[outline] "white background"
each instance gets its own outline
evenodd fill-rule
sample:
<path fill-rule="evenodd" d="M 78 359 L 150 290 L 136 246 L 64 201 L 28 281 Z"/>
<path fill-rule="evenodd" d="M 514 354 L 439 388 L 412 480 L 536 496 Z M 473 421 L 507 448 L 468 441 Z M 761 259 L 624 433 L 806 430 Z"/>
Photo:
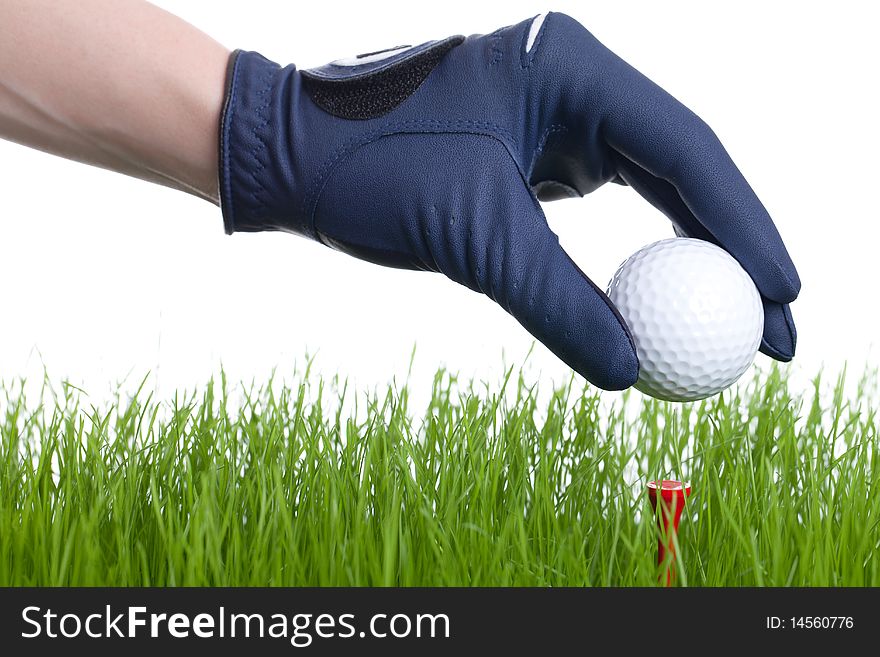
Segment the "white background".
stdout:
<path fill-rule="evenodd" d="M 438 364 L 477 379 L 496 381 L 504 361 L 518 363 L 530 349 L 533 339 L 511 318 L 487 300 L 432 274 L 381 269 L 294 236 L 274 234 L 224 236 L 218 208 L 180 193 L 0 142 L 0 379 L 39 375 L 44 361 L 52 377 L 68 377 L 98 395 L 120 378 L 153 372 L 152 383 L 162 394 L 201 383 L 222 364 L 234 379 L 264 378 L 276 366 L 282 375 L 310 351 L 322 373 L 344 375 L 368 388 L 406 373 L 413 345 L 418 345 L 412 383 L 425 386 Z M 861 370 L 877 333 L 878 229 L 877 188 L 880 179 L 877 80 L 880 52 L 877 15 L 868 3 L 740 2 L 723 5 L 703 2 L 559 2 L 550 8 L 576 16 L 603 42 L 700 114 L 716 131 L 773 216 L 800 271 L 804 292 L 793 308 L 800 335 L 795 370 L 805 377 L 823 366 Z M 276 61 L 307 67 L 352 54 L 461 33 L 482 33 L 542 12 L 549 7 L 536 2 L 300 2 L 164 0 L 161 4 L 229 46 L 258 50 Z M 640 245 L 672 234 L 664 218 L 629 189 L 609 185 L 584 199 L 546 205 L 549 220 L 576 261 L 603 287 L 619 262 Z M 535 376 L 561 380 L 570 372 L 540 345 L 529 360 Z"/>

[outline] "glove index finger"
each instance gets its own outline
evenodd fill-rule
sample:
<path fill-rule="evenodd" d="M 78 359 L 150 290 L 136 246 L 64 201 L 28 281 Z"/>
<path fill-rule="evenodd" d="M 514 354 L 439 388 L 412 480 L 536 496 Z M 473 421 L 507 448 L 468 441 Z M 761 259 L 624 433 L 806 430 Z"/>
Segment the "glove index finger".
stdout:
<path fill-rule="evenodd" d="M 789 303 L 797 297 L 800 287 L 797 271 L 769 214 L 710 127 L 700 118 L 669 94 L 617 57 L 612 54 L 613 70 L 606 69 L 607 75 L 615 77 L 614 84 L 605 85 L 605 140 L 609 146 L 651 175 L 645 181 L 650 187 L 652 177 L 657 186 L 673 185 L 682 202 L 701 225 L 749 271 L 763 296 L 780 303 Z"/>

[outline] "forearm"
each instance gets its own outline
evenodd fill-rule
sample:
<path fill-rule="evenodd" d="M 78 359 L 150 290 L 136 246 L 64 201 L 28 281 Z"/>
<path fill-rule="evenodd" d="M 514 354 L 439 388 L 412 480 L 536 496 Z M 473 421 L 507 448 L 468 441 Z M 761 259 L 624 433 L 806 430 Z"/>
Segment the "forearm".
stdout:
<path fill-rule="evenodd" d="M 212 39 L 180 19 L 142 0 L 82 0 L 72 3 L 43 0 L 0 0 L 0 136 L 41 150 L 166 185 L 217 202 L 217 134 L 229 51 Z"/>

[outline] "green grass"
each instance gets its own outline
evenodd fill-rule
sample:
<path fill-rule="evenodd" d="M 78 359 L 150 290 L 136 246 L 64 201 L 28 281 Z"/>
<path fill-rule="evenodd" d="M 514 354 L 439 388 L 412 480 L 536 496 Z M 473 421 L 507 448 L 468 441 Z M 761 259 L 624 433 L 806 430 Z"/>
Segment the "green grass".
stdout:
<path fill-rule="evenodd" d="M 66 384 L 55 394 L 47 384 L 40 399 L 26 402 L 21 383 L 6 387 L 0 406 L 0 585 L 475 585 L 656 586 L 656 527 L 644 488 L 646 480 L 663 477 L 688 479 L 694 487 L 679 532 L 679 584 L 694 586 L 782 585 L 880 586 L 880 506 L 876 395 L 867 378 L 847 397 L 843 379 L 802 392 L 791 391 L 781 370 L 773 367 L 735 390 L 701 403 L 677 405 L 605 393 L 575 383 L 542 393 L 512 375 L 502 389 L 463 383 L 443 371 L 436 376 L 428 407 L 412 408 L 406 387 L 368 394 L 305 375 L 289 388 L 271 381 L 260 390 L 214 381 L 195 394 L 160 403 L 145 391 L 93 408 L 80 390 Z"/>

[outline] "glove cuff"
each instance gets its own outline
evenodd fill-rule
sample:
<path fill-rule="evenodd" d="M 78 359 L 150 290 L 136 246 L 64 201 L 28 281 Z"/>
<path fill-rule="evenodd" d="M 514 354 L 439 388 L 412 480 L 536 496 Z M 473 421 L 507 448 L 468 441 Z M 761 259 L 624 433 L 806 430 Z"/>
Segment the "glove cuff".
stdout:
<path fill-rule="evenodd" d="M 303 221 L 296 216 L 299 206 L 295 197 L 296 169 L 292 160 L 294 145 L 293 141 L 292 110 L 300 82 L 294 66 L 281 67 L 257 53 L 237 50 L 230 57 L 227 73 L 225 99 L 220 122 L 219 147 L 219 170 L 220 202 L 226 233 L 282 230 L 311 236 Z"/>

